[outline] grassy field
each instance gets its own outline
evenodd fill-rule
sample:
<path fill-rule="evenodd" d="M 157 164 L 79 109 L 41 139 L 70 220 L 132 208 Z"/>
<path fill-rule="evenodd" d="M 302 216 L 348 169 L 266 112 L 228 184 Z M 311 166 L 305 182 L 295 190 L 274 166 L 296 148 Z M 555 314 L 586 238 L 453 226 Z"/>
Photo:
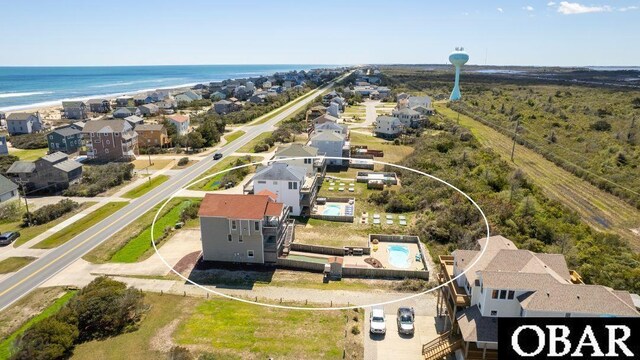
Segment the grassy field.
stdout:
<path fill-rule="evenodd" d="M 374 158 L 374 160 L 392 163 L 398 163 L 403 159 L 410 155 L 414 150 L 412 146 L 404 145 L 396 145 L 392 142 L 368 135 L 356 132 L 351 132 L 350 137 L 351 145 L 365 145 L 372 149 L 384 151 L 384 157 L 378 158 Z M 380 169 L 384 166 L 382 165 L 375 164 L 376 170 Z"/>
<path fill-rule="evenodd" d="M 18 270 L 27 265 L 37 258 L 31 257 L 10 257 L 0 261 L 0 274 L 4 274 L 14 272 Z"/>
<path fill-rule="evenodd" d="M 546 195 L 561 202 L 579 214 L 582 220 L 597 229 L 606 230 L 620 235 L 629 241 L 636 250 L 640 250 L 640 237 L 633 234 L 630 229 L 640 227 L 640 211 L 613 195 L 599 189 L 585 181 L 564 170 L 534 151 L 523 146 L 516 145 L 515 155 L 515 162 L 510 162 L 510 157 L 513 139 L 464 115 L 460 115 L 460 124 L 470 130 L 484 146 L 489 147 L 510 163 L 524 172 L 540 187 L 544 190 Z M 438 103 L 436 107 L 439 113 L 457 121 L 459 114 Z"/>
<path fill-rule="evenodd" d="M 246 132 L 241 130 L 236 130 L 224 136 L 224 138 L 228 144 L 232 142 L 245 134 L 246 134 Z"/>
<path fill-rule="evenodd" d="M 87 215 L 80 221 L 76 222 L 71 225 L 52 235 L 32 247 L 32 248 L 43 249 L 48 249 L 56 247 L 68 241 L 99 222 L 116 211 L 127 205 L 129 202 L 110 202 L 97 209 L 97 210 Z"/>
<path fill-rule="evenodd" d="M 37 149 L 18 149 L 12 148 L 8 154 L 17 156 L 23 161 L 34 161 L 47 154 L 49 148 Z"/>
<path fill-rule="evenodd" d="M 37 315 L 31 318 L 15 331 L 7 336 L 5 339 L 0 342 L 0 359 L 8 359 L 10 356 L 14 341 L 31 326 L 55 314 L 75 295 L 75 291 L 70 291 L 58 298 L 50 305 Z"/>
<path fill-rule="evenodd" d="M 20 232 L 20 236 L 13 244 L 14 247 L 18 247 L 46 231 L 71 217 L 87 208 L 96 204 L 96 202 L 85 202 L 77 209 L 45 224 L 28 227 L 21 227 L 22 221 L 12 222 L 7 222 L 0 224 L 0 232 L 15 231 Z"/>
<path fill-rule="evenodd" d="M 240 148 L 237 152 L 242 153 L 255 153 L 254 148 L 254 146 L 261 143 L 270 136 L 271 136 L 271 132 L 266 132 L 259 135 L 249 142 Z"/>
<path fill-rule="evenodd" d="M 196 183 L 188 188 L 190 190 L 211 191 L 216 190 L 223 184 L 220 183 L 221 179 L 229 172 L 225 172 Z M 237 156 L 229 156 L 222 159 L 213 166 L 198 178 L 199 179 L 206 177 L 223 170 L 231 168 L 236 162 L 241 157 Z M 260 160 L 258 157 L 251 157 L 252 162 Z"/>
<path fill-rule="evenodd" d="M 146 294 L 145 300 L 150 306 L 150 310 L 135 331 L 100 341 L 93 341 L 78 345 L 73 353 L 73 359 L 125 359 L 129 358 L 150 359 L 165 358 L 168 350 L 174 345 L 186 346 L 196 355 L 210 351 L 222 359 L 265 359 L 269 357 L 280 359 L 329 359 L 342 358 L 342 351 L 346 348 L 349 359 L 362 358 L 362 334 L 357 340 L 348 331 L 349 337 L 345 339 L 345 331 L 355 324 L 352 319 L 346 322 L 347 315 L 351 318 L 357 315 L 360 321 L 355 325 L 360 327 L 363 321 L 361 312 L 349 311 L 309 312 L 264 309 L 230 300 L 210 300 L 170 295 Z"/>
<path fill-rule="evenodd" d="M 166 175 L 159 175 L 154 177 L 149 181 L 147 181 L 143 184 L 129 191 L 122 195 L 122 197 L 127 198 L 131 198 L 131 199 L 139 197 L 147 193 L 156 187 L 168 180 L 170 178 Z"/>
<path fill-rule="evenodd" d="M 149 165 L 149 161 L 147 157 L 143 158 L 141 154 L 141 158 L 133 162 L 135 169 L 139 171 L 143 171 L 147 169 L 150 170 L 160 170 L 168 166 L 169 164 L 175 161 L 172 159 L 151 159 L 151 165 Z"/>
<path fill-rule="evenodd" d="M 130 239 L 126 244 L 113 254 L 110 260 L 111 262 L 128 263 L 132 263 L 140 261 L 152 248 L 151 241 L 151 227 L 149 223 L 149 226 L 136 236 Z M 191 202 L 191 200 L 186 200 L 174 199 L 166 206 L 170 210 L 159 217 L 154 227 L 154 238 L 158 247 L 160 244 L 160 238 L 163 233 L 165 228 L 174 226 L 180 219 L 180 215 L 183 209 L 187 207 Z M 155 216 L 157 209 L 152 213 Z"/>

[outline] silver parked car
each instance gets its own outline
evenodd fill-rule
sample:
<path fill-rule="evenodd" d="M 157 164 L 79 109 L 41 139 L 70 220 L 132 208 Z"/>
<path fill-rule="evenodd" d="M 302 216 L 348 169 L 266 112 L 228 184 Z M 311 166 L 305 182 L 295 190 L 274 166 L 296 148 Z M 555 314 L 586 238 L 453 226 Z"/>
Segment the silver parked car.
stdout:
<path fill-rule="evenodd" d="M 415 314 L 413 308 L 405 307 L 399 307 L 397 314 L 397 325 L 399 334 L 413 335 L 415 330 L 414 322 L 415 320 Z"/>
<path fill-rule="evenodd" d="M 385 316 L 383 308 L 379 307 L 380 308 L 372 308 L 370 315 L 370 334 L 386 334 L 386 327 Z"/>

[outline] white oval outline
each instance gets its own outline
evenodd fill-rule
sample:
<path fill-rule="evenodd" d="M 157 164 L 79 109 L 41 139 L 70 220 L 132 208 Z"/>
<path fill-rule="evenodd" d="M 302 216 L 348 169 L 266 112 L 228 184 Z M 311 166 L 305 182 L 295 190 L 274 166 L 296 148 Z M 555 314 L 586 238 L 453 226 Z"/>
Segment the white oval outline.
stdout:
<path fill-rule="evenodd" d="M 421 296 L 434 291 L 451 283 L 467 273 L 480 259 L 484 254 L 488 246 L 490 235 L 490 229 L 488 221 L 484 213 L 478 204 L 467 194 L 453 185 L 437 177 L 421 171 L 400 165 L 370 159 L 366 159 L 367 162 L 395 167 L 425 176 L 444 184 L 457 191 L 470 201 L 478 210 L 482 216 L 486 227 L 487 233 L 486 238 L 487 242 L 477 258 L 461 273 L 450 280 L 442 284 L 419 293 L 413 294 L 397 299 L 384 302 L 370 304 L 336 307 L 307 307 L 270 304 L 245 299 L 220 292 L 210 289 L 191 280 L 178 272 L 159 254 L 154 237 L 154 228 L 156 220 L 163 209 L 180 191 L 200 182 L 218 175 L 234 170 L 255 165 L 260 165 L 264 163 L 269 163 L 305 159 L 310 157 L 289 157 L 276 160 L 264 160 L 241 165 L 220 171 L 202 178 L 194 180 L 171 194 L 158 210 L 155 215 L 151 227 L 151 241 L 155 251 L 165 265 L 174 273 L 189 283 L 204 290 L 228 299 L 250 304 L 281 309 L 294 310 L 312 310 L 321 311 L 344 310 L 371 307 L 376 307 L 395 303 Z M 320 156 L 315 156 L 311 159 L 340 160 L 351 160 L 351 158 L 342 157 Z"/>

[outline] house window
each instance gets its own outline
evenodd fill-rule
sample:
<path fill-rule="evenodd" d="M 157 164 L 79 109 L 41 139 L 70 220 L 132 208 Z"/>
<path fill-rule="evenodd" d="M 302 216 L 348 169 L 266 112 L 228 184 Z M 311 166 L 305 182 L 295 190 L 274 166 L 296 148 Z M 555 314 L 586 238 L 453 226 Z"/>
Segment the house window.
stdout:
<path fill-rule="evenodd" d="M 498 312 L 497 310 L 491 310 L 491 316 L 497 316 Z"/>
<path fill-rule="evenodd" d="M 478 303 L 478 309 L 481 310 L 481 303 Z"/>
<path fill-rule="evenodd" d="M 228 234 L 228 241 L 231 242 L 232 240 L 232 235 L 230 234 Z"/>
<path fill-rule="evenodd" d="M 312 159 L 308 158 L 305 158 L 304 161 L 305 164 L 310 164 L 312 163 Z"/>
<path fill-rule="evenodd" d="M 262 180 L 263 181 L 258 181 L 258 184 L 266 184 L 266 181 Z"/>
<path fill-rule="evenodd" d="M 297 190 L 298 186 L 297 182 L 290 182 L 288 183 L 288 187 L 291 191 L 291 189 L 296 190 Z"/>
<path fill-rule="evenodd" d="M 236 230 L 237 229 L 237 225 L 235 220 L 232 220 L 231 224 L 232 230 Z"/>
<path fill-rule="evenodd" d="M 500 299 L 506 299 L 507 291 L 505 290 L 500 290 Z"/>
<path fill-rule="evenodd" d="M 259 231 L 260 227 L 259 221 L 255 221 L 254 223 L 254 227 L 255 231 Z"/>
<path fill-rule="evenodd" d="M 49 139 L 50 138 L 52 141 L 53 139 L 53 135 L 50 135 Z"/>
<path fill-rule="evenodd" d="M 511 300 L 514 299 L 515 292 L 511 290 L 509 290 L 508 293 L 507 299 Z"/>
<path fill-rule="evenodd" d="M 243 241 L 242 235 L 239 235 L 239 242 L 242 243 Z"/>
<path fill-rule="evenodd" d="M 492 290 L 492 299 L 497 299 L 498 297 L 498 295 L 499 291 L 497 290 Z"/>
<path fill-rule="evenodd" d="M 247 257 L 252 258 L 254 257 L 254 251 L 252 250 L 247 250 Z"/>

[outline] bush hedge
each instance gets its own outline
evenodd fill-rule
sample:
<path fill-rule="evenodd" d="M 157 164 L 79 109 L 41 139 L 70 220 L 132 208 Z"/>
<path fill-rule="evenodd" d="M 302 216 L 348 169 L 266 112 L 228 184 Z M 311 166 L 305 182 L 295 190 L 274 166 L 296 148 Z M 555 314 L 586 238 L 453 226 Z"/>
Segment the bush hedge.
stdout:
<path fill-rule="evenodd" d="M 47 134 L 45 133 L 34 133 L 30 134 L 17 135 L 11 136 L 9 140 L 13 146 L 18 149 L 39 149 L 48 147 Z"/>
<path fill-rule="evenodd" d="M 55 204 L 46 205 L 32 212 L 30 216 L 31 225 L 39 225 L 47 223 L 60 217 L 67 213 L 72 211 L 80 206 L 79 203 L 69 199 L 64 199 Z M 23 218 L 24 225 L 29 225 L 29 214 L 24 213 Z"/>
<path fill-rule="evenodd" d="M 81 182 L 70 186 L 63 194 L 66 196 L 76 196 L 93 197 L 111 188 L 122 184 L 126 181 L 131 180 L 133 176 L 134 165 L 130 163 L 109 163 L 111 164 L 99 165 L 85 166 Z"/>

